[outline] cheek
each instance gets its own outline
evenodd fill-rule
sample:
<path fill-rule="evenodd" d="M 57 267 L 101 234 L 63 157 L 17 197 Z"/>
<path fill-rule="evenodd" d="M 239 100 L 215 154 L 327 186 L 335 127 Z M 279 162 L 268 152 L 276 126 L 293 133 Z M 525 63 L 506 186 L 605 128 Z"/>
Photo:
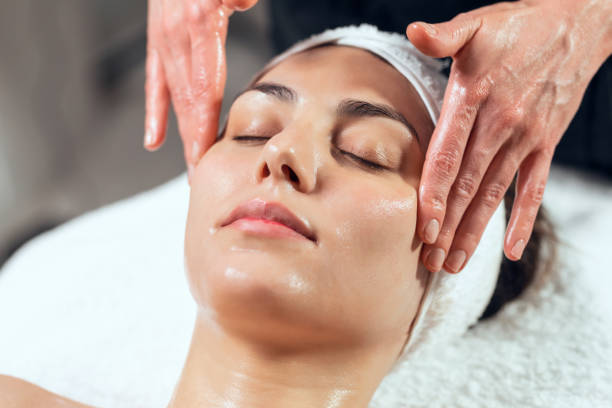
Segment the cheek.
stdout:
<path fill-rule="evenodd" d="M 199 279 L 203 278 L 200 273 L 210 261 L 207 257 L 207 251 L 201 249 L 210 243 L 211 228 L 225 214 L 221 211 L 227 209 L 232 196 L 242 189 L 253 175 L 252 166 L 247 165 L 254 159 L 250 157 L 241 157 L 240 153 L 233 152 L 230 156 L 221 142 L 212 147 L 201 160 L 196 168 L 192 179 L 188 215 L 185 236 L 185 258 L 191 289 L 201 287 Z M 196 300 L 200 299 L 202 294 L 198 293 L 193 293 Z"/>
<path fill-rule="evenodd" d="M 398 188 L 388 188 L 380 183 L 365 183 L 353 185 L 345 183 L 334 190 L 335 198 L 330 200 L 329 210 L 334 214 L 334 219 L 337 220 L 335 233 L 338 241 L 344 245 L 361 247 L 364 251 L 358 252 L 364 254 L 401 253 L 412 252 L 419 243 L 415 239 L 417 203 L 417 197 L 415 188 L 404 183 Z"/>
<path fill-rule="evenodd" d="M 229 197 L 249 180 L 249 177 L 254 177 L 253 166 L 248 164 L 253 162 L 254 158 L 246 152 L 232 151 L 223 142 L 219 142 L 210 149 L 203 157 L 196 168 L 192 182 L 190 203 L 206 207 L 218 204 L 217 202 L 211 202 L 225 199 Z"/>
<path fill-rule="evenodd" d="M 343 286 L 343 302 L 349 302 L 362 322 L 366 322 L 372 330 L 393 331 L 399 328 L 407 329 L 418 306 L 424 288 L 417 274 L 417 269 L 421 244 L 416 235 L 417 194 L 414 187 L 402 181 L 391 187 L 377 180 L 370 183 L 364 181 L 353 184 L 345 183 L 333 190 L 334 197 L 326 201 L 333 204 L 328 208 L 335 227 L 330 238 L 330 251 L 334 256 Z"/>

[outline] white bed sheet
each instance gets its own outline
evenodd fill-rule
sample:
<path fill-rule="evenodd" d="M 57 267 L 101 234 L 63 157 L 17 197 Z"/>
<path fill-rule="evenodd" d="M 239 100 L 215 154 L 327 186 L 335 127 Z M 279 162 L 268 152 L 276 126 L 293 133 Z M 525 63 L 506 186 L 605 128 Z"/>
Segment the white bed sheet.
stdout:
<path fill-rule="evenodd" d="M 16 376 L 68 397 L 100 407 L 162 407 L 167 404 L 186 357 L 196 310 L 184 277 L 182 247 L 188 196 L 187 180 L 183 176 L 153 190 L 84 215 L 27 243 L 0 271 L 0 373 Z M 560 250 L 560 263 L 551 282 L 529 289 L 521 299 L 506 306 L 495 319 L 481 324 L 447 348 L 407 364 L 383 381 L 370 406 L 378 408 L 426 407 L 612 407 L 612 225 L 612 183 L 554 166 L 544 200 L 565 243 Z"/>

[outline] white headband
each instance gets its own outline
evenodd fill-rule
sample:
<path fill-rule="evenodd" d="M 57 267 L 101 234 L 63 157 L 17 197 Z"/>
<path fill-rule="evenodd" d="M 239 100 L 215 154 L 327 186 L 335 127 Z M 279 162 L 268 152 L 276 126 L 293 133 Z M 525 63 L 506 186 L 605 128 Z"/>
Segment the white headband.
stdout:
<path fill-rule="evenodd" d="M 503 240 L 505 228 L 505 210 L 503 202 L 495 212 L 486 229 L 476 250 L 462 272 L 456 275 L 450 274 L 444 271 L 430 275 L 420 308 L 415 319 L 410 336 L 395 366 L 418 352 L 446 343 L 463 335 L 480 317 L 490 300 L 496 284 L 502 257 Z M 448 78 L 441 73 L 446 64 L 423 54 L 412 45 L 407 38 L 399 34 L 379 31 L 376 27 L 364 24 L 359 26 L 349 26 L 326 31 L 298 43 L 269 62 L 256 78 L 291 56 L 301 52 L 321 45 L 332 44 L 361 48 L 381 57 L 400 72 L 414 87 L 423 101 L 434 124 L 436 124 L 439 116 Z M 424 152 L 430 140 L 425 140 L 425 147 Z M 423 264 L 418 267 L 424 269 Z"/>

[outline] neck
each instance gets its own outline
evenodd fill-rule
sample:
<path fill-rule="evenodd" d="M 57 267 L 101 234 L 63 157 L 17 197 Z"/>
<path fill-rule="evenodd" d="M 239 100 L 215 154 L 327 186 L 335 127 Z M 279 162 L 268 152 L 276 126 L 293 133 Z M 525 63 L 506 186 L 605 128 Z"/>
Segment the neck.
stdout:
<path fill-rule="evenodd" d="M 274 350 L 233 337 L 210 321 L 202 313 L 198 313 L 188 357 L 168 408 L 210 407 L 263 408 L 288 407 L 365 408 L 396 357 L 403 344 L 338 348 L 327 350 L 319 348 L 289 352 Z"/>

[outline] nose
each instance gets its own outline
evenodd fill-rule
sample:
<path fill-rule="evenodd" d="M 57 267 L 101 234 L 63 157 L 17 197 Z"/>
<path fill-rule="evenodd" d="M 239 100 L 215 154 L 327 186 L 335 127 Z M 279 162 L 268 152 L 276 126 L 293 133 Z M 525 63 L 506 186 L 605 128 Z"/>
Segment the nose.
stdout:
<path fill-rule="evenodd" d="M 269 179 L 277 183 L 285 183 L 291 185 L 294 189 L 303 193 L 310 193 L 316 188 L 317 172 L 316 160 L 317 154 L 315 144 L 308 135 L 301 135 L 291 134 L 289 129 L 285 129 L 284 131 L 273 136 L 265 145 L 256 169 L 256 177 L 258 182 L 262 182 Z"/>

